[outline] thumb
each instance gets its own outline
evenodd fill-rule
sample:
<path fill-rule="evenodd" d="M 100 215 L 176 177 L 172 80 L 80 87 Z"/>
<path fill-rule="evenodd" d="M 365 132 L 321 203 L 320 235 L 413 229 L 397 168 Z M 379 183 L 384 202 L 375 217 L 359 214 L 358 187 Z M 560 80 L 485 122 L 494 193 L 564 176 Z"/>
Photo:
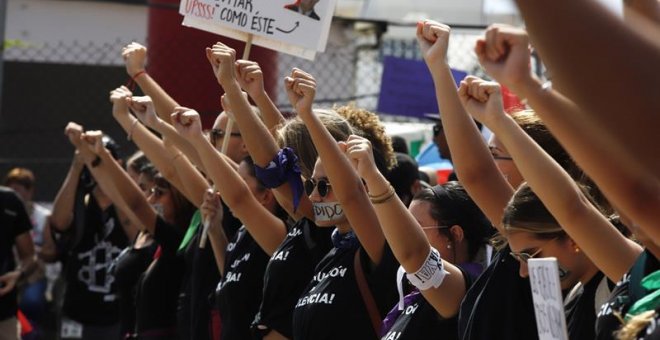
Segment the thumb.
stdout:
<path fill-rule="evenodd" d="M 345 153 L 347 150 L 347 143 L 343 141 L 339 141 L 337 144 L 342 153 Z"/>

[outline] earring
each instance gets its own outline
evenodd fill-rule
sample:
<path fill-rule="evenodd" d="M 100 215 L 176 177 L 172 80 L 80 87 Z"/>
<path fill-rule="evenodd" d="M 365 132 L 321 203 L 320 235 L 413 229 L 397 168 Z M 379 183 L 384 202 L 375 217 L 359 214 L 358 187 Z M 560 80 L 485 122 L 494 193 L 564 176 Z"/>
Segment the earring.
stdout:
<path fill-rule="evenodd" d="M 452 247 L 451 243 L 450 245 L 449 243 L 446 247 L 447 249 L 451 249 Z"/>
<path fill-rule="evenodd" d="M 579 253 L 580 251 L 581 250 L 577 247 L 575 247 L 574 251 L 576 252 L 574 253 Z"/>

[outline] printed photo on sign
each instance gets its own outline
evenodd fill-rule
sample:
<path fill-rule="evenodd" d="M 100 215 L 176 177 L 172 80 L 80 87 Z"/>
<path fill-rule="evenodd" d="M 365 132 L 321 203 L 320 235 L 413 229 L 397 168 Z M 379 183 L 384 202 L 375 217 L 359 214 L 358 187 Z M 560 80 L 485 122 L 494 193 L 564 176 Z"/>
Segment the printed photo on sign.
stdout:
<path fill-rule="evenodd" d="M 299 0 L 292 4 L 285 5 L 285 8 L 315 20 L 320 20 L 320 18 L 316 12 L 314 6 L 321 0 Z"/>
<path fill-rule="evenodd" d="M 179 10 L 184 17 L 183 25 L 242 40 L 246 40 L 248 34 L 254 35 L 253 44 L 313 60 L 315 52 L 324 52 L 326 45 L 335 5 L 337 0 L 181 0 Z"/>

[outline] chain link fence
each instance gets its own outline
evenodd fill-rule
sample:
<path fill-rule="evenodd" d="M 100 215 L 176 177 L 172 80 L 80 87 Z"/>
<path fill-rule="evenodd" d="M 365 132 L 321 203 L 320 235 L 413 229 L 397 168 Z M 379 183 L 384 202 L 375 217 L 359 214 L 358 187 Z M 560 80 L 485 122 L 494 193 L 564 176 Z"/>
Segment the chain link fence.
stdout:
<path fill-rule="evenodd" d="M 120 54 L 121 48 L 136 39 L 122 37 L 110 42 L 50 42 L 41 44 L 26 42 L 14 43 L 4 51 L 4 79 L 2 109 L 0 116 L 0 145 L 4 146 L 0 159 L 0 174 L 5 174 L 12 166 L 26 166 L 32 168 L 40 179 L 42 188 L 38 192 L 38 200 L 52 200 L 65 174 L 71 158 L 72 149 L 62 134 L 63 128 L 68 121 L 77 121 L 88 129 L 102 129 L 125 145 L 125 154 L 133 150 L 129 142 L 122 142 L 125 135 L 111 117 L 111 109 L 107 91 L 128 80 Z M 318 54 L 315 62 L 283 54 L 278 54 L 276 102 L 283 112 L 291 109 L 280 81 L 296 66 L 317 77 L 318 88 L 316 100 L 318 106 L 352 103 L 376 112 L 381 85 L 384 58 L 390 56 L 408 59 L 422 59 L 414 35 L 414 26 L 394 28 L 404 34 L 382 35 L 369 24 L 363 25 L 343 19 L 334 21 L 326 52 Z M 458 27 L 453 30 L 448 53 L 449 64 L 470 74 L 483 75 L 473 51 L 474 42 L 484 29 L 479 27 L 464 29 Z M 211 77 L 209 69 L 199 67 L 200 77 Z M 195 83 L 187 83 L 183 86 L 194 87 Z"/>

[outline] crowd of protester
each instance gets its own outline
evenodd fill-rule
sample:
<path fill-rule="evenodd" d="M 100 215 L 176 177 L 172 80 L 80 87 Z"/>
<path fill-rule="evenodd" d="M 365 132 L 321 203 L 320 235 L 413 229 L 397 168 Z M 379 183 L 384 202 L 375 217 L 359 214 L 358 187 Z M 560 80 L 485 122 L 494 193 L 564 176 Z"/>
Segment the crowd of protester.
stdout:
<path fill-rule="evenodd" d="M 206 48 L 206 57 L 222 91 L 222 112 L 207 131 L 197 111 L 178 105 L 145 70 L 148 49 L 133 42 L 122 50 L 127 72 L 146 96 L 136 96 L 123 85 L 109 92 L 113 117 L 140 151 L 126 160 L 120 159 L 116 144 L 110 137 L 70 121 L 63 133 L 74 149 L 71 165 L 50 210 L 32 202 L 36 179 L 28 169 L 17 168 L 7 173 L 0 197 L 0 339 L 52 339 L 431 339 L 535 339 L 538 334 L 527 263 L 532 258 L 556 257 L 569 339 L 660 339 L 660 275 L 657 257 L 660 253 L 660 166 L 657 147 L 659 69 L 630 66 L 630 59 L 649 61 L 639 65 L 652 65 L 660 59 L 660 4 L 654 0 L 626 0 L 625 22 L 592 1 L 548 2 L 516 0 L 528 29 L 492 24 L 475 46 L 475 53 L 492 82 L 468 75 L 457 89 L 446 57 L 451 28 L 429 19 L 418 23 L 416 34 L 422 54 L 432 76 L 440 112 L 433 136 L 455 168 L 448 183 L 429 185 L 401 141 L 392 142 L 376 114 L 352 105 L 323 109 L 313 108 L 317 84 L 314 76 L 295 67 L 283 82 L 295 115 L 286 119 L 265 92 L 261 67 L 253 61 L 237 60 L 234 50 L 220 42 Z M 553 83 L 540 81 L 530 70 L 530 40 L 548 67 Z M 502 106 L 502 84 L 528 105 L 522 110 L 507 113 Z M 494 133 L 488 142 L 480 132 L 481 124 Z M 584 16 L 589 16 L 589 29 L 582 28 Z"/>

